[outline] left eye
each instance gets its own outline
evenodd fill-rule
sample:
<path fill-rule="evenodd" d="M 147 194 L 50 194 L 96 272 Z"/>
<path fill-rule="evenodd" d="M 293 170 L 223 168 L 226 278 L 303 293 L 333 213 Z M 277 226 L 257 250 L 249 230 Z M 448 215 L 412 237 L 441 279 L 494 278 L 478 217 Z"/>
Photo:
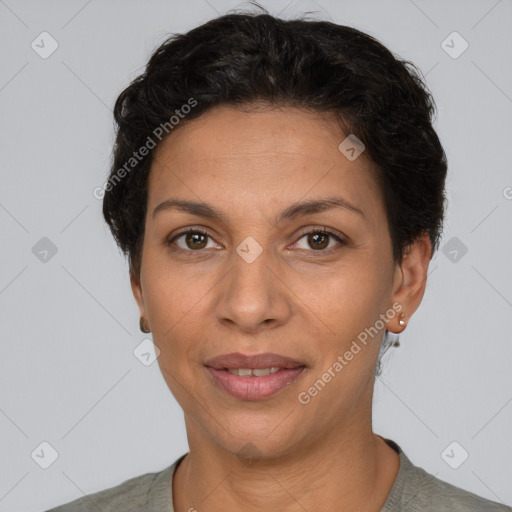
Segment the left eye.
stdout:
<path fill-rule="evenodd" d="M 344 244 L 345 242 L 341 237 L 332 232 L 325 230 L 315 230 L 303 234 L 299 240 L 299 241 L 306 237 L 306 242 L 314 251 L 329 252 L 332 247 L 333 246 L 329 247 L 329 239 L 333 239 L 340 244 Z M 308 247 L 304 248 L 308 250 Z"/>

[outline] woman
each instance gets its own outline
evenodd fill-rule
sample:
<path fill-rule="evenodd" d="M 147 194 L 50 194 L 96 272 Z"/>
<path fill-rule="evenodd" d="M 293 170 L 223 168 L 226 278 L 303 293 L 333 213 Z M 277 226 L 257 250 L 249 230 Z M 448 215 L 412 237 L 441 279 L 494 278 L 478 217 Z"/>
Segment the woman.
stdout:
<path fill-rule="evenodd" d="M 152 56 L 145 71 L 119 97 L 114 108 L 118 128 L 111 174 L 104 187 L 103 214 L 118 244 L 129 259 L 132 290 L 140 311 L 141 332 L 151 332 L 159 353 L 159 365 L 167 384 L 184 411 L 190 451 L 161 472 L 138 476 L 115 487 L 55 508 L 54 512 L 86 510 L 190 511 L 272 510 L 287 511 L 502 511 L 511 509 L 445 483 L 412 464 L 397 444 L 372 432 L 372 393 L 380 356 L 408 322 L 423 299 L 429 262 L 440 241 L 445 202 L 446 156 L 432 125 L 434 103 L 413 65 L 396 58 L 376 40 L 356 30 L 326 22 L 286 21 L 267 15 L 236 14 L 219 17 L 183 35 L 172 36 Z"/>

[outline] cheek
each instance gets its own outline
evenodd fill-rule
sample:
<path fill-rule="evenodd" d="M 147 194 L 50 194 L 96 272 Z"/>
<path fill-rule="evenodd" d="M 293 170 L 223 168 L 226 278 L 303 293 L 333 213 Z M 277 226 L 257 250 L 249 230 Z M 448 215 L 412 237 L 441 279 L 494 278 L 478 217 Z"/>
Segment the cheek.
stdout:
<path fill-rule="evenodd" d="M 334 331 L 338 334 L 346 333 L 358 327 L 363 328 L 379 313 L 385 288 L 384 282 L 379 273 L 379 269 L 368 264 L 362 257 L 359 262 L 347 263 L 335 271 L 302 278 L 294 290 L 298 290 L 297 294 L 315 315 Z"/>
<path fill-rule="evenodd" d="M 147 316 L 151 327 L 153 340 L 160 352 L 158 361 L 164 375 L 170 386 L 175 387 L 167 374 L 174 375 L 179 372 L 182 365 L 176 363 L 189 359 L 188 352 L 193 349 L 192 334 L 189 329 L 191 320 L 198 315 L 197 308 L 201 307 L 200 299 L 191 292 L 195 288 L 173 274 L 172 278 L 167 272 L 155 272 L 153 276 L 148 273 L 145 285 L 145 300 Z"/>
<path fill-rule="evenodd" d="M 151 325 L 160 332 L 164 330 L 168 330 L 194 315 L 196 310 L 201 308 L 201 299 L 212 285 L 208 286 L 206 280 L 200 280 L 195 277 L 192 267 L 190 272 L 181 268 L 174 268 L 169 265 L 169 261 L 161 256 L 150 260 L 148 256 L 144 284 L 145 299 L 148 315 L 151 320 Z"/>
<path fill-rule="evenodd" d="M 324 398 L 330 397 L 337 400 L 336 395 L 343 388 L 348 395 L 357 396 L 361 387 L 365 387 L 368 380 L 372 377 L 383 334 L 382 325 L 375 325 L 386 306 L 385 302 L 386 290 L 385 281 L 381 278 L 377 267 L 371 266 L 367 264 L 355 265 L 324 280 L 321 287 L 312 283 L 304 291 L 305 296 L 309 297 L 307 304 L 316 319 L 314 324 L 318 331 L 316 336 L 311 328 L 310 338 L 314 344 L 317 361 L 313 381 L 324 376 L 330 379 L 324 372 L 334 373 L 333 384 L 328 386 L 330 391 L 324 394 Z"/>

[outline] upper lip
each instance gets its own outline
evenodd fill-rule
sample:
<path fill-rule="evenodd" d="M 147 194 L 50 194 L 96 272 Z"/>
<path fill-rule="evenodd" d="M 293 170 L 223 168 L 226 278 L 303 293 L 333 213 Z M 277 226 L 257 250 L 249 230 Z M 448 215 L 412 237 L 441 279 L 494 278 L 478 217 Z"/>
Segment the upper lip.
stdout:
<path fill-rule="evenodd" d="M 259 369 L 275 367 L 287 369 L 305 366 L 305 363 L 278 354 L 270 353 L 264 353 L 252 355 L 246 355 L 239 353 L 231 353 L 215 357 L 205 362 L 205 366 L 220 370 L 227 369 Z"/>

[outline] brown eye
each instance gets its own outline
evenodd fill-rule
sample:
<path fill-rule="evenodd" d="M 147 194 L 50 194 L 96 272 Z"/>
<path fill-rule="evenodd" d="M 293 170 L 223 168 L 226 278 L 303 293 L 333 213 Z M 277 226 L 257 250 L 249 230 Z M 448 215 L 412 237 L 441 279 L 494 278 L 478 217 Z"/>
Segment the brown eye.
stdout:
<path fill-rule="evenodd" d="M 166 242 L 169 247 L 175 243 L 179 249 L 190 252 L 199 251 L 207 247 L 208 240 L 210 237 L 207 232 L 195 228 L 193 229 L 189 229 L 183 232 L 179 233 L 171 239 Z M 177 244 L 177 241 L 182 241 L 179 239 L 183 239 L 183 242 Z"/>
<path fill-rule="evenodd" d="M 328 253 L 339 248 L 335 245 L 330 247 L 330 241 L 336 241 L 338 246 L 346 245 L 346 241 L 342 237 L 335 233 L 324 229 L 319 229 L 303 233 L 299 240 L 307 239 L 307 247 L 298 247 L 304 249 L 310 252 Z M 177 249 L 186 252 L 201 252 L 201 250 L 208 248 L 208 240 L 213 240 L 207 232 L 197 228 L 191 228 L 176 235 L 165 243 L 169 246 L 177 245 Z"/>
<path fill-rule="evenodd" d="M 192 232 L 185 234 L 185 242 L 189 248 L 194 249 L 203 249 L 206 245 L 207 235 L 200 233 L 196 233 Z"/>
<path fill-rule="evenodd" d="M 337 249 L 336 245 L 329 247 L 330 241 L 333 240 L 338 242 L 338 246 L 346 244 L 345 240 L 338 235 L 325 229 L 320 230 L 315 230 L 304 233 L 299 240 L 306 238 L 307 247 L 299 247 L 299 248 L 315 252 L 328 253 Z"/>
<path fill-rule="evenodd" d="M 329 242 L 329 235 L 324 233 L 316 232 L 308 235 L 308 242 L 313 249 L 319 250 L 324 249 L 328 246 Z"/>

